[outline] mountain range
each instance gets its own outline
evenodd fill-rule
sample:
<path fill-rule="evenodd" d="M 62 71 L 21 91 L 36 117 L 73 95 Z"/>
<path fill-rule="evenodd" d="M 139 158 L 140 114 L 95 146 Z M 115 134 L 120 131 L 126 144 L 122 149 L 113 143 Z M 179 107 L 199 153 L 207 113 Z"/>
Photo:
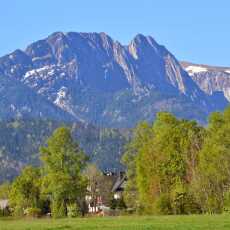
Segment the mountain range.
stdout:
<path fill-rule="evenodd" d="M 105 33 L 80 33 L 72 32 L 66 33 L 56 32 L 46 38 L 30 44 L 24 51 L 17 50 L 0 58 L 0 83 L 5 86 L 0 88 L 0 102 L 2 106 L 0 110 L 1 118 L 14 117 L 35 117 L 66 121 L 76 121 L 93 124 L 100 127 L 127 128 L 133 127 L 141 120 L 152 121 L 158 111 L 169 111 L 182 118 L 194 119 L 203 124 L 206 122 L 207 117 L 210 112 L 223 109 L 229 104 L 229 79 L 230 71 L 226 70 L 209 68 L 207 74 L 201 71 L 191 72 L 188 68 L 192 66 L 185 62 L 181 63 L 163 46 L 158 44 L 152 37 L 139 34 L 127 45 L 123 45 L 117 41 L 115 41 Z"/>
<path fill-rule="evenodd" d="M 124 146 L 128 141 L 131 135 L 130 129 L 142 120 L 153 121 L 158 111 L 168 111 L 181 118 L 194 119 L 204 125 L 210 112 L 223 110 L 230 103 L 230 67 L 218 67 L 178 61 L 164 46 L 158 44 L 152 37 L 139 34 L 127 45 L 123 45 L 104 33 L 81 33 L 71 32 L 67 33 L 57 32 L 45 38 L 31 44 L 24 50 L 17 50 L 0 58 L 0 176 L 0 180 L 11 179 L 18 174 L 22 167 L 27 164 L 39 165 L 39 146 L 45 144 L 46 139 L 54 129 L 63 124 L 70 126 L 74 137 L 79 140 L 81 146 L 94 162 L 103 170 L 115 169 L 123 169 L 120 160 Z"/>

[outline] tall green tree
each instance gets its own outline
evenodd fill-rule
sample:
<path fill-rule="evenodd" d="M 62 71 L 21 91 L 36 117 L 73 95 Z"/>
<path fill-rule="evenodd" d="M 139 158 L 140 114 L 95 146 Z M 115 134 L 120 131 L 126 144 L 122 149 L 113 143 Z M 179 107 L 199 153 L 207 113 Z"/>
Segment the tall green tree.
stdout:
<path fill-rule="evenodd" d="M 137 126 L 133 131 L 133 136 L 131 141 L 126 145 L 125 149 L 125 153 L 124 153 L 122 158 L 122 162 L 126 167 L 127 168 L 126 173 L 127 178 L 128 178 L 124 193 L 124 199 L 126 204 L 129 208 L 137 210 L 142 208 L 140 206 L 139 197 L 137 183 L 137 167 L 136 162 L 137 154 L 145 147 L 146 143 L 151 135 L 152 135 L 152 130 L 150 126 L 147 122 L 142 122 L 137 125 Z"/>
<path fill-rule="evenodd" d="M 43 163 L 43 172 L 44 176 L 43 183 L 43 194 L 46 194 L 49 198 L 51 202 L 51 211 L 53 217 L 61 217 L 67 215 L 67 211 L 68 205 L 71 206 L 76 205 L 76 211 L 77 207 L 81 206 L 85 195 L 87 184 L 87 179 L 83 176 L 82 172 L 86 165 L 87 157 L 79 146 L 77 142 L 73 140 L 70 129 L 66 127 L 62 127 L 55 130 L 52 136 L 47 140 L 47 146 L 41 147 L 41 159 Z"/>
<path fill-rule="evenodd" d="M 222 113 L 217 112 L 212 114 L 209 120 L 209 124 L 207 128 L 207 134 L 204 145 L 199 155 L 199 163 L 197 167 L 197 174 L 193 186 L 196 191 L 197 197 L 202 208 L 203 212 L 216 213 L 222 212 L 225 205 L 225 194 L 229 194 L 230 188 L 230 106 Z M 228 201 L 228 206 L 230 206 Z"/>
<path fill-rule="evenodd" d="M 26 166 L 22 171 L 20 175 L 16 178 L 12 184 L 9 197 L 11 207 L 13 207 L 15 216 L 16 215 L 23 215 L 24 211 L 28 208 L 39 208 L 40 206 L 40 197 L 41 175 L 40 170 L 39 168 L 35 168 L 31 166 Z"/>
<path fill-rule="evenodd" d="M 165 213 L 174 213 L 178 214 L 191 212 L 192 207 L 187 207 L 187 205 L 192 206 L 194 202 L 192 197 L 189 192 L 189 185 L 192 180 L 197 162 L 197 155 L 202 145 L 204 130 L 203 128 L 198 126 L 195 122 L 175 119 L 175 117 L 168 113 L 158 113 L 155 122 L 151 125 L 143 123 L 136 128 L 134 138 L 128 146 L 128 150 L 125 154 L 124 159 L 128 168 L 128 176 L 131 172 L 133 176 L 133 181 L 137 189 L 138 199 L 140 206 L 146 213 L 154 213 L 158 212 Z"/>

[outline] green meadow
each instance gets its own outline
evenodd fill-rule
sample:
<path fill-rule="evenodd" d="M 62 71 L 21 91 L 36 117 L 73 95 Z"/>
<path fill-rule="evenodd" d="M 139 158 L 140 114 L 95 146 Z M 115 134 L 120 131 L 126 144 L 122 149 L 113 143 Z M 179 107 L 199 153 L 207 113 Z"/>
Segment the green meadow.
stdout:
<path fill-rule="evenodd" d="M 11 219 L 7 218 L 3 219 L 0 219 L 0 229 L 3 230 L 92 230 L 96 229 L 105 230 L 168 230 L 230 230 L 230 215 L 189 215 L 187 216 L 134 216 L 112 217 L 83 218 L 63 219 L 56 219 L 58 220 L 50 219 Z"/>

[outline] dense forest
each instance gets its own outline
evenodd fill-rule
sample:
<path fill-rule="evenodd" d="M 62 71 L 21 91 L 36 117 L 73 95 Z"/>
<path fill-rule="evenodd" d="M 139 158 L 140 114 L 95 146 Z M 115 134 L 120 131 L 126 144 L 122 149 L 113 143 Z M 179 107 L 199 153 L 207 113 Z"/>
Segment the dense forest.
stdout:
<path fill-rule="evenodd" d="M 11 183 L 7 182 L 0 185 L 0 201 L 7 200 L 8 206 L 2 209 L 0 205 L 0 216 L 7 216 L 11 215 L 19 217 L 24 216 L 28 216 L 37 217 L 43 215 L 48 215 L 56 218 L 66 216 L 73 217 L 85 214 L 88 210 L 89 203 L 95 208 L 97 204 L 99 194 L 103 202 L 114 209 L 117 207 L 122 208 L 126 207 L 122 199 L 118 201 L 114 200 L 111 192 L 113 184 L 113 178 L 107 176 L 94 164 L 90 163 L 90 158 L 85 153 L 73 136 L 70 128 L 64 126 L 56 129 L 53 133 L 47 140 L 44 145 L 40 146 L 39 153 L 40 165 L 36 167 L 29 165 L 23 168 L 21 172 Z"/>
<path fill-rule="evenodd" d="M 0 165 L 1 163 L 0 172 L 0 181 L 11 180 L 20 173 L 21 169 L 28 164 L 36 166 L 40 165 L 39 156 L 39 147 L 46 142 L 46 140 L 52 133 L 55 129 L 63 125 L 70 127 L 74 139 L 78 140 L 81 146 L 89 157 L 91 162 L 95 162 L 101 170 L 121 170 L 123 167 L 120 161 L 124 146 L 130 138 L 130 130 L 124 129 L 122 130 L 106 128 L 97 128 L 88 124 L 78 123 L 61 123 L 57 121 L 50 120 L 28 119 L 14 119 L 10 121 L 0 121 Z"/>
<path fill-rule="evenodd" d="M 180 120 L 169 113 L 162 112 L 158 114 L 154 123 L 150 124 L 143 122 L 136 127 L 132 141 L 128 145 L 126 151 L 123 157 L 123 161 L 127 168 L 128 183 L 126 187 L 125 196 L 125 201 L 128 206 L 145 213 L 174 214 L 207 213 L 220 213 L 224 211 L 228 211 L 230 207 L 230 108 L 228 108 L 222 113 L 216 112 L 211 115 L 207 127 L 199 126 L 195 121 Z"/>
<path fill-rule="evenodd" d="M 36 167 L 30 166 L 24 167 L 21 173 L 10 183 L 5 183 L 0 186 L 0 199 L 9 199 L 10 205 L 10 214 L 20 216 L 28 212 L 32 215 L 45 214 L 50 211 L 53 217 L 84 215 L 87 211 L 86 197 L 90 196 L 96 204 L 98 196 L 103 196 L 110 208 L 117 208 L 141 214 L 186 214 L 221 213 L 230 211 L 230 106 L 223 113 L 219 112 L 212 113 L 207 127 L 201 126 L 194 121 L 179 119 L 167 112 L 160 112 L 153 123 L 141 122 L 133 131 L 132 137 L 125 146 L 122 161 L 125 168 L 127 180 L 121 197 L 115 201 L 111 190 L 112 184 L 103 175 L 96 165 L 91 164 L 90 158 L 76 140 L 81 138 L 74 131 L 77 127 L 59 127 L 52 134 L 40 147 L 38 155 L 41 162 Z M 91 139 L 84 139 L 90 143 Z M 107 158 L 102 155 L 106 161 Z"/>

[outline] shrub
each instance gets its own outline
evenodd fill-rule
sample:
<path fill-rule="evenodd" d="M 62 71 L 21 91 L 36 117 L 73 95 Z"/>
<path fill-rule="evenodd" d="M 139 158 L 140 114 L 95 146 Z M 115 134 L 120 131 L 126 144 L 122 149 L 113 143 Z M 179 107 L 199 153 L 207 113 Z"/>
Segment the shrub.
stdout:
<path fill-rule="evenodd" d="M 75 203 L 73 204 L 71 204 L 67 206 L 67 216 L 70 217 L 76 217 L 81 215 L 81 213 L 79 208 L 77 204 Z"/>
<path fill-rule="evenodd" d="M 156 208 L 157 213 L 161 214 L 165 214 L 167 215 L 172 214 L 172 209 L 170 201 L 170 196 L 167 194 L 161 194 L 157 201 L 156 202 Z"/>
<path fill-rule="evenodd" d="M 13 216 L 20 217 L 22 217 L 24 215 L 23 208 L 21 206 L 17 205 L 13 207 L 15 208 L 12 209 L 13 212 Z"/>
<path fill-rule="evenodd" d="M 112 210 L 115 210 L 116 208 L 116 200 L 115 199 L 111 199 L 110 202 L 110 204 L 109 205 Z"/>
<path fill-rule="evenodd" d="M 41 209 L 37 208 L 27 208 L 26 210 L 25 208 L 24 214 L 29 217 L 37 218 L 41 216 Z"/>
<path fill-rule="evenodd" d="M 125 203 L 123 198 L 119 199 L 117 201 L 117 209 L 122 210 L 126 209 L 127 207 Z"/>
<path fill-rule="evenodd" d="M 128 208 L 127 207 L 123 199 L 123 198 L 119 199 L 112 199 L 110 202 L 110 207 L 112 210 L 119 209 L 120 210 Z"/>
<path fill-rule="evenodd" d="M 54 200 L 52 203 L 51 208 L 51 213 L 53 218 L 58 218 L 65 217 L 66 215 L 66 208 L 64 202 L 65 201 L 61 201 L 57 199 L 58 200 Z"/>

